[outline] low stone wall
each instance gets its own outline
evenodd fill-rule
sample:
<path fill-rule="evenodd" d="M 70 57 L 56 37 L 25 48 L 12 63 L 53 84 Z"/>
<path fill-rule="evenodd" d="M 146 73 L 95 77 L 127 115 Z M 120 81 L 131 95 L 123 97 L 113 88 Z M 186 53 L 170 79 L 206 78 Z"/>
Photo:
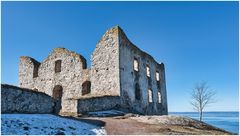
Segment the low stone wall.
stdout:
<path fill-rule="evenodd" d="M 94 111 L 108 110 L 110 109 L 119 108 L 120 106 L 120 97 L 118 96 L 103 96 L 101 97 L 87 98 L 83 99 L 79 99 L 77 103 L 77 109 L 78 113 L 84 113 Z"/>
<path fill-rule="evenodd" d="M 32 90 L 21 88 L 14 86 L 5 84 L 1 84 L 1 113 L 52 113 L 53 111 L 54 106 L 54 102 L 52 98 L 44 93 L 38 92 L 36 92 Z"/>

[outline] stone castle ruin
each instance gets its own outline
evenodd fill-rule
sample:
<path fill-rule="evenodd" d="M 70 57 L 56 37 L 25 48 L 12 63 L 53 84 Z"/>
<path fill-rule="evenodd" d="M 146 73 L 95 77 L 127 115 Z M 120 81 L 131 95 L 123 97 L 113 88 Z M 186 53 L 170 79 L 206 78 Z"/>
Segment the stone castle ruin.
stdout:
<path fill-rule="evenodd" d="M 141 50 L 130 42 L 119 25 L 108 30 L 107 31 L 100 40 L 91 56 L 91 67 L 87 69 L 86 59 L 81 55 L 63 48 L 55 48 L 51 54 L 41 63 L 30 57 L 24 56 L 20 57 L 19 72 L 19 83 L 20 87 L 25 88 L 44 93 L 52 97 L 55 101 L 54 110 L 55 113 L 82 113 L 91 111 L 106 110 L 115 108 L 125 110 L 136 113 L 152 115 L 163 115 L 168 114 L 164 64 L 160 64 L 155 61 L 153 57 Z"/>

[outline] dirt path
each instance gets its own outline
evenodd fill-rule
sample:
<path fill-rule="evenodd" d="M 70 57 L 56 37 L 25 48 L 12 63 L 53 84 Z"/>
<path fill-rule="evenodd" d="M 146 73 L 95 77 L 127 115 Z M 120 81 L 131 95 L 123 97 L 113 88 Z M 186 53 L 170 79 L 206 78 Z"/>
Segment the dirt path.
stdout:
<path fill-rule="evenodd" d="M 146 124 L 138 122 L 134 120 L 130 119 L 120 119 L 108 118 L 104 118 L 100 120 L 104 120 L 102 121 L 106 122 L 105 127 L 107 134 L 111 135 L 115 135 L 115 134 L 119 135 L 123 135 L 132 134 L 132 135 L 137 134 L 148 134 L 150 133 L 148 127 L 147 128 Z"/>
<path fill-rule="evenodd" d="M 128 118 L 123 119 L 107 118 L 102 118 L 101 120 L 105 122 L 105 128 L 107 132 L 107 134 L 112 135 L 153 135 L 166 134 L 164 135 L 171 134 L 193 134 L 195 133 L 187 132 L 176 131 L 171 128 L 168 128 L 171 126 L 159 125 L 153 125 L 136 121 L 136 120 Z"/>

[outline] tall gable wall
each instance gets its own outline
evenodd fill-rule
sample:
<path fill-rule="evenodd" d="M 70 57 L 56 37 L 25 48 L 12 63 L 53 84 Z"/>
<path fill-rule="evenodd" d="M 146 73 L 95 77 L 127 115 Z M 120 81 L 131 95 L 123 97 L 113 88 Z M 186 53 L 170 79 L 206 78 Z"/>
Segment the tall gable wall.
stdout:
<path fill-rule="evenodd" d="M 94 95 L 104 95 L 119 96 L 120 94 L 120 88 L 119 83 L 120 85 L 119 76 L 119 51 L 118 32 L 118 28 L 112 28 L 107 31 L 100 40 L 97 45 L 91 57 L 92 64 L 91 69 L 91 78 L 92 86 L 91 90 L 92 90 Z"/>

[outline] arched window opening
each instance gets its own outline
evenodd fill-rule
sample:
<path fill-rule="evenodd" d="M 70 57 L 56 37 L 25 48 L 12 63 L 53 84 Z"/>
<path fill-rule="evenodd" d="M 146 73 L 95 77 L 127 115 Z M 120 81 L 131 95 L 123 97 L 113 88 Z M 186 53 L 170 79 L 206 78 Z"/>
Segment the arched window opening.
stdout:
<path fill-rule="evenodd" d="M 90 93 L 91 91 L 91 82 L 89 81 L 85 81 L 82 85 L 82 95 L 85 95 Z"/>
<path fill-rule="evenodd" d="M 140 100 L 140 96 L 141 98 L 140 93 L 140 88 L 138 83 L 136 83 L 135 86 L 135 98 L 136 100 Z"/>
<path fill-rule="evenodd" d="M 150 89 L 148 89 L 148 99 L 151 104 L 153 102 L 152 95 L 152 90 Z"/>
<path fill-rule="evenodd" d="M 139 71 L 139 64 L 137 59 L 135 57 L 134 60 L 134 69 L 135 71 Z"/>
<path fill-rule="evenodd" d="M 61 72 L 61 63 L 62 61 L 61 60 L 57 60 L 56 62 L 55 60 L 55 73 L 57 73 Z"/>

